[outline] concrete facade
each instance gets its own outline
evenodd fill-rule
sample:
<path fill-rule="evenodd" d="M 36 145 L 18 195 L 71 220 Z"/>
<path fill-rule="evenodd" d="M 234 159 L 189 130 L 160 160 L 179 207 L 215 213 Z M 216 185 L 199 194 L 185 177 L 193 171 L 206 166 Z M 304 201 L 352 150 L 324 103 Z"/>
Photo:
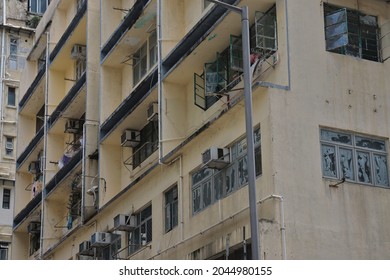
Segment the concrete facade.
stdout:
<path fill-rule="evenodd" d="M 240 17 L 220 7 L 199 0 L 142 1 L 59 1 L 52 1 L 37 30 L 34 47 L 29 55 L 21 89 L 23 96 L 19 104 L 18 145 L 14 226 L 12 259 L 235 259 L 250 258 L 251 245 L 248 199 L 245 130 L 240 39 L 241 32 Z M 386 259 L 390 257 L 389 220 L 386 209 L 390 202 L 388 165 L 389 147 L 389 89 L 390 4 L 383 0 L 341 1 L 229 0 L 225 3 L 249 7 L 252 30 L 251 50 L 253 57 L 253 118 L 255 142 L 257 205 L 261 259 Z M 218 153 L 217 159 L 208 162 L 205 152 L 210 149 Z M 48 58 L 41 67 L 38 60 L 44 53 Z"/>
<path fill-rule="evenodd" d="M 0 129 L 0 197 L 1 201 L 0 210 L 0 241 L 1 259 L 6 258 L 10 258 L 11 240 L 13 216 L 14 196 L 15 172 L 17 132 L 17 105 L 20 93 L 20 73 L 24 68 L 27 56 L 31 49 L 33 41 L 33 34 L 34 30 L 30 20 L 34 17 L 38 18 L 38 15 L 33 15 L 28 12 L 28 1 L 18 1 L 1 1 L 0 4 L 0 73 L 0 114 L 1 118 Z"/>

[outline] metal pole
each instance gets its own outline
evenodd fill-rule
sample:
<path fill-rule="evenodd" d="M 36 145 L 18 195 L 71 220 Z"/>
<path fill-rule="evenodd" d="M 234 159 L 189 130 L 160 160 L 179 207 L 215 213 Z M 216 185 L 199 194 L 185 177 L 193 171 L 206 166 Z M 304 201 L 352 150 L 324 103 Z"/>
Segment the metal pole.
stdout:
<path fill-rule="evenodd" d="M 254 143 L 253 129 L 252 110 L 252 78 L 250 68 L 250 40 L 249 17 L 248 7 L 246 6 L 241 8 L 216 0 L 208 0 L 211 2 L 224 7 L 228 9 L 241 14 L 242 28 L 242 44 L 243 54 L 244 86 L 245 108 L 246 132 L 247 147 L 248 167 L 248 180 L 249 202 L 250 215 L 251 237 L 252 242 L 251 246 L 252 250 L 252 260 L 260 260 L 259 245 L 259 237 L 258 216 L 256 204 L 256 181 L 255 166 Z"/>
<path fill-rule="evenodd" d="M 250 42 L 249 19 L 248 7 L 244 6 L 241 11 L 242 21 L 242 37 L 243 59 L 244 81 L 245 112 L 246 126 L 247 149 L 248 163 L 248 181 L 249 199 L 250 217 L 252 248 L 252 259 L 256 260 L 260 259 L 259 249 L 258 222 L 258 215 L 256 205 L 256 183 L 255 164 L 254 141 L 253 129 L 252 110 L 252 78 L 250 68 Z"/>

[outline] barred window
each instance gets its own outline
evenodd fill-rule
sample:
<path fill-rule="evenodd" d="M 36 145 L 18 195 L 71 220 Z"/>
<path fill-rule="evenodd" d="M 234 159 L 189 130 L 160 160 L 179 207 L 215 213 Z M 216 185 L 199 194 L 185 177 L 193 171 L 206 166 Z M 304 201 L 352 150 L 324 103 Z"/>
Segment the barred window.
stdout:
<path fill-rule="evenodd" d="M 368 137 L 356 134 L 325 129 L 321 129 L 321 148 L 323 176 L 329 178 L 343 178 L 347 181 L 384 187 L 389 187 L 387 152 L 386 141 L 373 137 Z"/>
<path fill-rule="evenodd" d="M 358 11 L 352 10 L 331 5 L 325 3 L 324 7 L 325 27 L 326 50 L 332 52 L 353 56 L 373 61 L 381 61 L 380 52 L 380 29 L 378 25 L 378 20 L 376 16 L 368 15 L 362 13 Z"/>

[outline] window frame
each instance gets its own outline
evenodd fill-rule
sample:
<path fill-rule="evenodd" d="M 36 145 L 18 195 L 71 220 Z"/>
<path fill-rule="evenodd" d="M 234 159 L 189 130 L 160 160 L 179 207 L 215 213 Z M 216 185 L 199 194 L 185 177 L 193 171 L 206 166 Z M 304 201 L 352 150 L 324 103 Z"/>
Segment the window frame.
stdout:
<path fill-rule="evenodd" d="M 9 68 L 12 70 L 17 70 L 18 68 L 18 57 L 19 43 L 19 39 L 15 37 L 11 36 L 10 35 L 9 42 Z"/>
<path fill-rule="evenodd" d="M 49 3 L 48 2 L 50 1 L 46 0 L 29 0 L 28 3 L 28 12 L 31 14 L 36 14 L 43 15 L 46 10 Z M 44 3 L 44 9 L 42 12 L 42 3 Z M 32 10 L 33 5 L 31 4 L 34 3 L 34 10 Z"/>
<path fill-rule="evenodd" d="M 164 204 L 164 209 L 165 219 L 164 228 L 166 234 L 168 232 L 175 228 L 178 224 L 178 187 L 176 183 L 174 186 L 169 188 L 164 194 L 165 203 Z M 166 222 L 169 220 L 169 223 Z M 168 214 L 168 210 L 169 208 L 169 212 Z"/>
<path fill-rule="evenodd" d="M 9 157 L 12 157 L 13 156 L 14 146 L 14 137 L 9 136 L 5 136 L 5 155 Z M 11 144 L 12 146 L 12 148 L 9 147 L 8 144 Z"/>
<path fill-rule="evenodd" d="M 388 140 L 380 137 L 345 131 L 329 128 L 320 128 L 321 169 L 323 178 L 327 179 L 336 180 L 344 178 L 348 182 L 375 187 L 386 188 L 390 188 L 388 154 Z M 381 170 L 382 176 L 384 166 L 377 166 L 376 159 L 380 157 L 385 157 L 385 170 L 387 177 L 383 179 L 387 183 L 381 183 L 378 181 L 377 170 Z M 369 145 L 369 141 L 383 146 L 383 150 L 361 146 L 363 145 Z M 337 134 L 338 138 L 334 137 L 331 140 L 325 139 L 323 135 L 328 132 L 330 136 L 332 133 Z M 328 166 L 334 166 L 334 175 L 328 174 L 325 165 L 329 168 Z M 347 157 L 347 167 L 346 164 L 346 156 L 339 150 L 351 151 L 349 159 Z M 349 175 L 346 176 L 346 172 L 353 174 L 353 178 Z M 324 147 L 328 149 L 326 155 L 324 152 Z M 344 142 L 349 136 L 348 144 Z M 359 178 L 364 177 L 364 182 Z M 370 181 L 365 181 L 368 177 Z M 351 167 L 353 171 L 350 173 Z M 369 174 L 365 171 L 369 170 Z"/>
<path fill-rule="evenodd" d="M 7 209 L 7 210 L 11 208 L 11 189 L 5 188 L 3 188 L 2 199 L 2 209 Z M 7 195 L 6 193 L 7 191 Z"/>
<path fill-rule="evenodd" d="M 12 107 L 16 107 L 16 88 L 14 87 L 8 86 L 7 99 L 7 106 Z M 13 95 L 13 103 L 11 104 L 10 105 L 10 100 L 12 100 L 12 98 L 9 97 L 12 95 Z"/>
<path fill-rule="evenodd" d="M 140 83 L 150 70 L 157 64 L 158 54 L 158 49 L 157 31 L 153 30 L 150 34 L 137 50 L 133 53 L 132 58 L 133 83 L 133 87 Z"/>
<path fill-rule="evenodd" d="M 75 62 L 75 76 L 77 82 L 87 70 L 87 66 L 86 59 L 77 59 Z"/>
<path fill-rule="evenodd" d="M 133 170 L 139 166 L 148 158 L 158 149 L 158 131 L 159 129 L 157 121 L 151 121 L 140 130 L 140 141 L 137 146 L 133 148 L 133 160 L 132 162 Z"/>
<path fill-rule="evenodd" d="M 0 242 L 0 260 L 8 260 L 9 243 L 5 242 Z"/>
<path fill-rule="evenodd" d="M 324 3 L 323 13 L 324 19 L 324 24 L 325 46 L 326 51 L 354 57 L 375 62 L 383 62 L 381 51 L 381 37 L 380 39 L 381 30 L 379 23 L 378 16 L 370 15 L 357 10 L 345 7 Z M 335 38 L 338 42 L 332 47 L 328 42 Z M 375 21 L 375 25 L 369 24 L 367 18 L 371 18 Z M 336 15 L 337 13 L 343 16 L 336 19 L 329 16 Z M 371 34 L 363 31 L 373 29 L 375 32 Z M 355 44 L 353 44 L 352 38 L 355 38 Z M 372 53 L 375 48 L 376 47 L 375 54 Z M 371 48 L 367 47 L 371 44 Z"/>
<path fill-rule="evenodd" d="M 133 230 L 128 233 L 128 255 L 130 256 L 138 251 L 144 246 L 152 241 L 153 226 L 152 223 L 152 203 L 143 208 L 133 215 L 136 216 L 137 223 L 137 227 Z M 142 234 L 146 234 L 145 244 L 142 244 Z M 142 233 L 143 227 L 145 232 Z M 145 217 L 146 214 L 151 214 Z M 133 240 L 133 238 L 134 234 L 135 236 Z M 139 239 L 135 241 L 134 239 Z M 134 243 L 136 241 L 139 243 Z M 137 235 L 138 230 L 138 237 Z"/>
<path fill-rule="evenodd" d="M 242 136 L 228 146 L 230 154 L 231 163 L 220 170 L 204 167 L 196 170 L 190 174 L 192 215 L 194 216 L 215 203 L 219 200 L 221 200 L 248 184 L 248 174 L 246 174 L 246 179 L 240 181 L 240 162 L 244 163 L 245 158 L 247 158 L 246 141 L 245 136 Z M 256 152 L 260 152 L 260 158 L 257 154 L 257 159 L 261 160 L 255 160 L 256 178 L 262 176 L 261 139 L 261 133 L 260 126 L 256 126 L 254 129 L 254 135 L 255 141 L 254 146 L 256 158 Z M 204 198 L 205 194 L 207 198 L 210 195 L 210 200 Z M 233 184 L 230 183 L 233 179 Z"/>

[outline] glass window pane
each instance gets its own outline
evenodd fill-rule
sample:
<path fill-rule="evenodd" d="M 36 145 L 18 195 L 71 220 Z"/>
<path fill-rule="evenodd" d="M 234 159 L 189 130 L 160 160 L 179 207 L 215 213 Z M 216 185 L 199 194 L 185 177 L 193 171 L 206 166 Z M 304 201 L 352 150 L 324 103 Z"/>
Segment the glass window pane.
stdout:
<path fill-rule="evenodd" d="M 195 185 L 205 179 L 212 175 L 213 171 L 214 170 L 207 168 L 205 168 L 197 172 L 192 175 L 192 185 Z"/>
<path fill-rule="evenodd" d="M 255 150 L 255 166 L 256 176 L 258 176 L 262 174 L 262 160 L 261 151 L 261 147 L 257 147 Z"/>
<path fill-rule="evenodd" d="M 339 10 L 330 14 L 326 15 L 325 20 L 325 25 L 328 26 L 333 25 L 339 23 L 346 22 L 347 20 L 347 16 L 346 9 L 342 9 L 340 10 Z"/>
<path fill-rule="evenodd" d="M 39 0 L 30 0 L 30 12 L 36 13 L 38 12 L 37 7 L 37 1 Z"/>
<path fill-rule="evenodd" d="M 244 156 L 243 158 L 239 160 L 238 165 L 238 181 L 239 179 L 238 185 L 241 186 L 247 183 L 248 181 L 248 171 L 247 160 L 247 156 Z"/>
<path fill-rule="evenodd" d="M 16 101 L 15 88 L 9 87 L 8 90 L 8 102 L 7 104 L 11 106 L 15 106 L 16 105 Z"/>
<path fill-rule="evenodd" d="M 198 188 L 194 189 L 192 193 L 193 207 L 193 213 L 196 213 L 200 211 L 201 209 L 201 190 L 199 186 Z"/>
<path fill-rule="evenodd" d="M 327 177 L 332 177 L 337 178 L 336 156 L 335 151 L 335 147 L 333 146 L 326 145 L 322 145 L 322 159 L 323 175 Z"/>
<path fill-rule="evenodd" d="M 372 182 L 371 177 L 371 173 L 370 158 L 368 153 L 358 151 L 357 153 L 358 181 L 364 183 L 370 183 Z"/>
<path fill-rule="evenodd" d="M 385 143 L 384 141 L 366 138 L 364 137 L 356 136 L 355 138 L 356 142 L 356 146 L 360 147 L 365 148 L 373 149 L 381 151 L 386 151 Z"/>
<path fill-rule="evenodd" d="M 216 201 L 222 198 L 223 194 L 223 177 L 222 172 L 219 172 L 214 178 L 214 201 Z"/>
<path fill-rule="evenodd" d="M 374 155 L 374 163 L 375 179 L 375 183 L 378 185 L 385 186 L 389 186 L 388 171 L 387 157 L 384 155 Z"/>
<path fill-rule="evenodd" d="M 226 169 L 225 186 L 225 193 L 228 194 L 232 192 L 235 188 L 237 179 L 235 167 L 236 165 L 234 164 Z"/>
<path fill-rule="evenodd" d="M 339 156 L 340 170 L 343 177 L 348 180 L 355 180 L 354 172 L 353 155 L 352 151 L 353 150 L 340 148 L 339 151 Z"/>
<path fill-rule="evenodd" d="M 322 129 L 324 130 L 321 130 L 321 139 L 323 140 L 341 143 L 351 145 L 352 143 L 351 136 L 352 135 L 348 134 L 337 132 L 326 130 Z"/>
<path fill-rule="evenodd" d="M 247 145 L 246 138 L 243 139 L 237 143 L 237 157 L 243 156 L 243 155 L 247 153 Z"/>
<path fill-rule="evenodd" d="M 152 219 L 149 219 L 146 223 L 146 243 L 148 243 L 152 241 Z"/>
<path fill-rule="evenodd" d="M 152 216 L 152 207 L 150 206 L 146 208 L 142 211 L 140 217 L 141 215 L 141 222 Z"/>
<path fill-rule="evenodd" d="M 211 180 L 208 181 L 202 184 L 203 200 L 203 208 L 207 207 L 207 206 L 211 205 L 212 200 L 211 187 Z"/>
<path fill-rule="evenodd" d="M 261 137 L 260 130 L 259 128 L 255 130 L 254 133 L 254 145 L 256 146 L 260 145 Z"/>
<path fill-rule="evenodd" d="M 40 0 L 40 8 L 39 12 L 43 14 L 45 12 L 46 8 L 46 1 L 48 0 Z"/>

